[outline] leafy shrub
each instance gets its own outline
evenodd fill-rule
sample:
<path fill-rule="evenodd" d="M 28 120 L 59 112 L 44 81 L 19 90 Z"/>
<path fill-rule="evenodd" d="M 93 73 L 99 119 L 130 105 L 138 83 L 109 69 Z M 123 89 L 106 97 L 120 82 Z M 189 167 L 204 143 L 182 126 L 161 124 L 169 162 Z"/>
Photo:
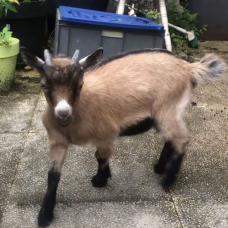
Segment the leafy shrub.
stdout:
<path fill-rule="evenodd" d="M 194 31 L 196 37 L 197 36 L 198 36 L 207 30 L 207 25 L 204 25 L 201 29 L 197 29 L 196 26 L 197 18 L 197 14 L 191 14 L 187 8 L 188 5 L 187 0 L 184 1 L 183 8 L 183 12 L 177 12 L 175 6 L 176 0 L 171 0 L 171 1 L 167 3 L 167 11 L 169 23 L 180 27 L 188 31 Z M 191 54 L 189 50 L 189 49 L 186 48 L 187 44 L 187 35 L 180 32 L 170 27 L 170 31 L 172 42 L 178 53 L 178 51 L 182 52 L 187 55 L 187 56 Z"/>
<path fill-rule="evenodd" d="M 5 12 L 6 14 L 7 10 L 9 10 L 14 12 L 18 12 L 17 11 L 13 3 L 15 3 L 19 5 L 19 4 L 18 0 L 0 0 L 0 19 L 4 14 Z"/>
<path fill-rule="evenodd" d="M 10 44 L 10 39 L 12 36 L 12 32 L 9 31 L 7 27 L 5 27 L 0 33 L 0 46 L 6 46 Z"/>
<path fill-rule="evenodd" d="M 159 12 L 155 9 L 153 10 L 151 10 L 147 12 L 146 17 L 151 20 L 155 22 L 159 23 L 159 22 L 161 18 L 161 13 Z"/>
<path fill-rule="evenodd" d="M 14 11 L 12 12 L 17 12 L 17 11 L 13 3 L 19 4 L 18 0 L 0 0 L 0 18 L 5 14 L 7 13 L 7 10 Z M 9 31 L 7 27 L 4 27 L 2 31 L 0 33 L 0 46 L 6 46 L 10 44 L 10 39 L 12 36 L 12 32 Z"/>

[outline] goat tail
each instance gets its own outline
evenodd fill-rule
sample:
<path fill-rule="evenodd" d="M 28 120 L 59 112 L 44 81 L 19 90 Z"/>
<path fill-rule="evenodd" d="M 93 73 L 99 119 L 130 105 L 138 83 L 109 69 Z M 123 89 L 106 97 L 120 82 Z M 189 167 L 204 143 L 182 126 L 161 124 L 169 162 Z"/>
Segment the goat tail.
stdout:
<path fill-rule="evenodd" d="M 199 62 L 193 63 L 191 64 L 192 74 L 192 80 L 194 84 L 206 82 L 211 81 L 213 81 L 222 77 L 225 71 L 226 67 L 226 65 L 224 61 L 218 56 L 214 54 L 207 54 L 206 56 L 202 58 Z"/>

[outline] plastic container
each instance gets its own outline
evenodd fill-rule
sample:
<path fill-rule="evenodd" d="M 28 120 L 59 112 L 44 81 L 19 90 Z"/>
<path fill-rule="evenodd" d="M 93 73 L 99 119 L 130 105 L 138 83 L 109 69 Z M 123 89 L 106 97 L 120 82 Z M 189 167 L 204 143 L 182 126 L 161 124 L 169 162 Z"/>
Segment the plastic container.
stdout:
<path fill-rule="evenodd" d="M 163 26 L 155 23 L 146 18 L 134 17 L 104 12 L 67 7 L 60 6 L 57 11 L 57 15 L 55 39 L 55 54 L 64 54 L 68 56 L 72 56 L 76 48 L 80 50 L 80 57 L 82 57 L 90 54 L 99 47 L 104 47 L 104 53 L 103 57 L 106 58 L 119 53 L 122 52 L 145 48 L 163 48 L 164 29 Z"/>
<path fill-rule="evenodd" d="M 11 38 L 11 44 L 7 46 L 0 46 L 0 92 L 7 92 L 10 88 L 11 84 L 13 80 L 14 75 L 16 66 L 17 56 L 19 52 L 19 40 L 15 38 Z"/>
<path fill-rule="evenodd" d="M 51 5 L 48 16 L 48 22 L 49 36 L 54 29 L 55 29 L 56 15 L 56 9 L 60 7 L 58 6 L 65 6 L 81 8 L 86 9 L 101 11 L 106 11 L 108 5 L 110 1 L 108 0 L 56 0 L 54 1 L 55 0 L 51 1 Z"/>

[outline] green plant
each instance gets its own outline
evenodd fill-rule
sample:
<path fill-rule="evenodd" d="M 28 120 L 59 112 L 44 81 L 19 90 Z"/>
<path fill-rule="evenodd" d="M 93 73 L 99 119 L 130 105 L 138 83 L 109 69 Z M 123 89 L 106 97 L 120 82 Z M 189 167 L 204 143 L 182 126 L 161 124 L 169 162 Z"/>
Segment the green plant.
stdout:
<path fill-rule="evenodd" d="M 0 18 L 5 14 L 3 13 L 7 14 L 7 10 L 14 11 L 12 12 L 17 12 L 16 7 L 15 9 L 14 3 L 19 4 L 18 0 L 0 0 Z M 12 36 L 12 32 L 9 31 L 7 27 L 4 27 L 2 31 L 0 33 L 0 46 L 5 46 L 10 44 L 10 39 Z"/>
<path fill-rule="evenodd" d="M 171 1 L 167 3 L 167 11 L 169 22 L 170 23 L 185 29 L 185 30 L 190 31 L 194 31 L 195 35 L 198 36 L 207 30 L 207 25 L 204 25 L 201 29 L 197 29 L 196 26 L 197 18 L 197 14 L 191 14 L 187 8 L 188 5 L 187 0 L 184 1 L 183 8 L 183 12 L 177 12 L 176 9 L 176 0 L 171 0 Z M 191 54 L 188 48 L 187 47 L 187 35 L 179 32 L 176 30 L 170 27 L 170 31 L 172 42 L 177 51 L 181 51 L 182 52 L 188 56 Z"/>
<path fill-rule="evenodd" d="M 159 21 L 161 18 L 161 13 L 159 12 L 155 9 L 153 10 L 149 10 L 151 11 L 147 12 L 146 17 L 151 20 L 156 22 L 159 23 Z"/>
<path fill-rule="evenodd" d="M 0 33 L 0 46 L 6 46 L 10 44 L 10 39 L 12 36 L 12 32 L 7 29 L 9 28 L 5 27 L 4 27 L 2 31 Z"/>
<path fill-rule="evenodd" d="M 8 9 L 9 10 L 14 12 L 18 12 L 17 11 L 13 3 L 15 3 L 19 5 L 19 4 L 18 0 L 0 0 L 0 19 L 4 14 L 5 13 L 6 15 Z"/>
<path fill-rule="evenodd" d="M 133 3 L 135 7 L 135 8 L 139 11 L 146 14 L 149 11 L 154 9 L 154 5 L 153 0 L 126 0 L 127 4 L 131 6 Z"/>

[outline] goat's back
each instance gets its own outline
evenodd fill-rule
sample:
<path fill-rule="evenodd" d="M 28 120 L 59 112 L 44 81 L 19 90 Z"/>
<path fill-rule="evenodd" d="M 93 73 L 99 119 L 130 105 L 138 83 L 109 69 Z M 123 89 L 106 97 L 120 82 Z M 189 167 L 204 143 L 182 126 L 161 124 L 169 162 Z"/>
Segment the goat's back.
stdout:
<path fill-rule="evenodd" d="M 109 62 L 98 68 L 86 73 L 84 77 L 84 84 L 81 93 L 77 109 L 81 118 L 85 120 L 83 125 L 83 129 L 89 128 L 93 126 L 99 125 L 99 130 L 106 129 L 109 125 L 116 133 L 118 128 L 131 124 L 138 120 L 152 116 L 167 104 L 171 105 L 178 102 L 181 99 L 184 92 L 191 85 L 191 77 L 189 73 L 189 63 L 186 62 L 166 53 L 142 53 L 127 56 Z M 89 131 L 93 131 L 91 128 Z"/>
<path fill-rule="evenodd" d="M 190 64 L 169 54 L 149 52 L 139 54 L 129 55 L 112 61 L 94 70 L 87 73 L 84 78 L 84 87 L 82 94 L 90 91 L 108 98 L 109 101 L 113 99 L 120 99 L 127 102 L 136 100 L 145 101 L 146 98 L 160 100 L 166 99 L 168 97 L 179 96 L 187 86 L 191 84 Z"/>

